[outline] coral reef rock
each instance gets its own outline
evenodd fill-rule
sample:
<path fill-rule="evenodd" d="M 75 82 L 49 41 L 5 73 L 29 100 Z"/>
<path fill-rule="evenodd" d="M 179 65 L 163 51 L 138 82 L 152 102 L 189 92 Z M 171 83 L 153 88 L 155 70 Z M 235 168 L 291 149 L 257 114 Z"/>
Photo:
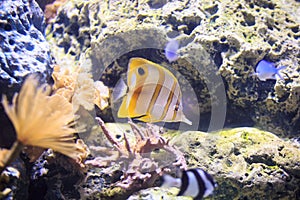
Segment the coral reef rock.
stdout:
<path fill-rule="evenodd" d="M 245 0 L 203 1 L 198 0 L 184 1 L 88 1 L 68 1 L 62 8 L 55 19 L 48 27 L 48 37 L 54 46 L 61 47 L 66 54 L 70 54 L 78 60 L 83 53 L 86 54 L 82 60 L 85 64 L 93 66 L 95 79 L 102 79 L 105 84 L 111 87 L 118 81 L 117 76 L 125 72 L 128 61 L 131 57 L 139 56 L 172 68 L 186 80 L 185 84 L 181 82 L 184 91 L 192 87 L 195 92 L 201 114 L 200 130 L 214 130 L 209 127 L 216 124 L 213 120 L 219 116 L 225 115 L 216 121 L 220 124 L 215 129 L 224 125 L 233 126 L 251 126 L 255 125 L 282 136 L 294 136 L 299 135 L 300 115 L 300 90 L 300 79 L 299 75 L 300 51 L 299 42 L 300 34 L 298 14 L 291 8 L 299 7 L 300 3 L 291 0 L 285 1 L 274 0 L 270 1 L 249 1 Z M 283 72 L 284 80 L 270 80 L 263 82 L 253 75 L 256 65 L 262 58 L 273 62 L 278 66 L 284 65 L 288 67 Z M 166 43 L 171 37 L 180 40 L 179 58 L 176 62 L 168 63 L 163 50 Z M 185 104 L 192 107 L 191 114 L 196 107 L 189 98 Z M 205 119 L 211 118 L 211 126 Z"/>
<path fill-rule="evenodd" d="M 285 141 L 279 138 L 274 134 L 254 128 L 236 128 L 213 133 L 193 132 L 189 131 L 176 135 L 171 142 L 180 147 L 185 152 L 188 159 L 189 167 L 199 167 L 204 169 L 213 175 L 219 185 L 214 192 L 213 199 L 299 199 L 300 195 L 300 163 L 300 153 L 299 144 Z M 145 199 L 160 199 L 171 194 L 163 189 L 153 188 L 152 189 L 144 190 L 134 195 L 130 199 Z M 176 190 L 173 194 L 177 195 Z"/>
<path fill-rule="evenodd" d="M 0 62 L 1 66 L 0 77 L 0 94 L 6 94 L 10 99 L 14 92 L 19 91 L 20 87 L 24 80 L 26 75 L 36 72 L 39 72 L 44 80 L 50 80 L 50 76 L 52 71 L 51 65 L 53 61 L 50 55 L 50 47 L 45 38 L 44 33 L 46 25 L 44 21 L 43 13 L 36 2 L 31 0 L 16 1 L 10 0 L 0 2 L 0 15 L 1 16 L 0 23 Z M 13 141 L 12 127 L 6 116 L 3 113 L 3 109 L 1 104 L 0 109 L 0 120 L 3 128 L 0 132 L 0 146 L 9 147 Z"/>
<path fill-rule="evenodd" d="M 85 164 L 91 166 L 104 168 L 107 174 L 111 175 L 118 171 L 123 173 L 117 182 L 113 184 L 115 187 L 102 191 L 100 195 L 101 199 L 119 199 L 122 195 L 122 200 L 136 191 L 154 186 L 163 171 L 171 171 L 175 167 L 182 169 L 187 169 L 186 161 L 183 153 L 176 147 L 169 144 L 169 139 L 165 138 L 161 135 L 162 129 L 159 127 L 149 123 L 145 128 L 129 121 L 131 131 L 122 124 L 112 123 L 105 124 L 100 117 L 96 118 L 107 140 L 111 143 L 110 147 L 100 146 L 90 146 L 90 148 L 93 153 L 93 159 L 89 160 L 86 160 Z M 126 128 L 122 130 L 126 132 L 123 134 L 123 138 L 120 142 L 121 137 L 114 138 L 122 132 L 121 127 Z M 111 148 L 112 145 L 115 148 Z M 166 159 L 161 159 L 163 157 Z"/>
<path fill-rule="evenodd" d="M 176 197 L 175 197 L 179 191 L 179 189 L 173 188 L 148 188 L 150 189 L 143 190 L 137 193 L 137 194 L 132 195 L 127 199 L 130 200 L 143 200 L 156 199 L 160 199 L 177 200 L 191 200 L 191 197 L 184 196 Z"/>
<path fill-rule="evenodd" d="M 28 195 L 28 185 L 24 178 L 24 175 L 22 175 L 22 170 L 17 169 L 20 167 L 19 163 L 12 167 L 7 167 L 4 172 L 0 175 L 0 199 L 6 199 L 4 200 L 13 199 L 23 199 L 23 198 L 27 199 Z"/>

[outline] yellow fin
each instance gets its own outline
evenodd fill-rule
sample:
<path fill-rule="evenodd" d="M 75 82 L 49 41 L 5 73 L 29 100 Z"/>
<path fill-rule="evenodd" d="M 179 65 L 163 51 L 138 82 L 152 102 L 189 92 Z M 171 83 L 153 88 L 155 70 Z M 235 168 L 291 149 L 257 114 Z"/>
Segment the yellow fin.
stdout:
<path fill-rule="evenodd" d="M 137 120 L 145 122 L 153 122 L 151 120 L 151 116 L 147 114 L 145 115 L 144 115 L 140 117 L 137 118 Z"/>
<path fill-rule="evenodd" d="M 129 115 L 128 108 L 127 104 L 129 103 L 127 103 L 128 99 L 126 94 L 123 98 L 122 102 L 118 111 L 117 116 L 120 118 L 125 118 L 130 117 Z"/>

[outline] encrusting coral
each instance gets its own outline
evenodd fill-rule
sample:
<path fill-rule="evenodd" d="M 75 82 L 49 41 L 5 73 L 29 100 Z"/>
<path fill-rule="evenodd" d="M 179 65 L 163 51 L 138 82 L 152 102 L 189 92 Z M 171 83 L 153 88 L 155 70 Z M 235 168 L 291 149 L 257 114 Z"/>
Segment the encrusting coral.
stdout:
<path fill-rule="evenodd" d="M 38 77 L 35 75 L 30 75 L 25 81 L 19 94 L 14 95 L 11 106 L 9 104 L 7 98 L 3 95 L 2 102 L 5 111 L 12 122 L 15 128 L 17 139 L 10 150 L 2 156 L 2 165 L 0 165 L 0 173 L 14 159 L 16 158 L 24 146 L 35 146 L 47 149 L 50 148 L 65 155 L 74 159 L 80 163 L 84 156 L 81 155 L 86 154 L 86 149 L 82 143 L 75 143 L 74 133 L 82 132 L 85 128 L 83 127 L 76 126 L 76 124 L 78 117 L 74 114 L 72 104 L 62 96 L 57 94 L 51 95 L 51 88 L 49 85 L 45 84 L 38 86 Z"/>
<path fill-rule="evenodd" d="M 47 4 L 45 7 L 45 12 L 44 10 L 45 14 L 46 21 L 48 24 L 52 20 L 57 16 L 57 12 L 60 7 L 66 2 L 68 1 L 66 0 L 57 0 L 50 4 Z"/>
<path fill-rule="evenodd" d="M 74 112 L 78 110 L 80 106 L 83 106 L 86 110 L 90 110 L 94 109 L 94 105 L 98 106 L 102 110 L 108 106 L 109 91 L 107 87 L 103 83 L 99 81 L 94 81 L 92 78 L 92 74 L 87 70 L 85 70 L 78 66 L 72 64 L 72 67 L 56 65 L 52 74 L 52 77 L 54 81 L 54 85 L 53 88 L 56 94 L 59 94 L 67 98 L 72 103 Z"/>
<path fill-rule="evenodd" d="M 131 193 L 135 191 L 153 186 L 158 177 L 164 172 L 169 171 L 173 167 L 179 167 L 183 169 L 187 169 L 186 161 L 182 152 L 174 146 L 170 144 L 168 140 L 163 137 L 157 127 L 151 124 L 147 124 L 147 128 L 140 127 L 131 121 L 129 123 L 134 134 L 135 142 L 129 142 L 129 139 L 124 132 L 124 144 L 115 140 L 112 133 L 107 129 L 103 121 L 98 116 L 96 119 L 102 129 L 104 134 L 108 140 L 113 146 L 113 148 L 107 147 L 96 147 L 90 146 L 90 149 L 106 154 L 106 156 L 101 156 L 97 157 L 92 160 L 88 160 L 84 163 L 86 164 L 99 167 L 112 167 L 112 169 L 108 168 L 105 171 L 115 170 L 115 166 L 120 166 L 120 170 L 124 173 L 120 181 L 115 185 L 123 188 Z M 157 150 L 163 150 L 170 154 L 167 156 L 174 161 L 172 166 L 169 164 L 173 162 L 164 163 L 163 159 L 155 159 L 152 153 Z"/>

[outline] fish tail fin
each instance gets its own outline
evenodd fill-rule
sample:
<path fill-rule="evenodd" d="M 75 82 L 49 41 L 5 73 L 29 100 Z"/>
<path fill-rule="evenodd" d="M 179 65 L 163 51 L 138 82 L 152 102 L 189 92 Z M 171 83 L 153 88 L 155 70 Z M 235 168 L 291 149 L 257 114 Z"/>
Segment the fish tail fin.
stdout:
<path fill-rule="evenodd" d="M 280 73 L 280 71 L 287 68 L 287 66 L 281 66 L 277 68 L 277 73 L 276 71 L 275 77 L 279 79 L 284 80 L 284 79 Z"/>
<path fill-rule="evenodd" d="M 181 180 L 179 178 L 175 178 L 170 175 L 166 174 L 165 173 L 162 177 L 163 180 L 162 187 L 167 187 L 167 188 L 171 187 L 175 187 L 180 188 L 181 184 Z"/>
<path fill-rule="evenodd" d="M 276 69 L 279 71 L 287 68 L 287 66 L 281 66 Z"/>

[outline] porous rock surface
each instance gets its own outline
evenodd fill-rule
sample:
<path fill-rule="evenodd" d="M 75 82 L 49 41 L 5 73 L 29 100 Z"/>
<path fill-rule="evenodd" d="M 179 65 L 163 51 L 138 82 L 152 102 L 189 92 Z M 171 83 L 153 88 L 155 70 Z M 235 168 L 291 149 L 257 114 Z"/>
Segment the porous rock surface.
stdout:
<path fill-rule="evenodd" d="M 179 147 L 186 153 L 187 161 L 190 167 L 199 167 L 211 173 L 218 183 L 218 187 L 215 190 L 212 199 L 299 199 L 300 195 L 300 162 L 300 153 L 299 144 L 285 141 L 271 133 L 262 131 L 258 129 L 245 127 L 226 130 L 214 133 L 192 132 L 190 131 L 179 134 L 170 141 Z M 176 195 L 178 191 L 169 192 L 164 189 L 152 188 L 133 195 L 130 199 L 159 199 L 171 194 Z"/>
<path fill-rule="evenodd" d="M 234 126 L 258 126 L 282 136 L 295 136 L 299 134 L 300 116 L 300 87 L 299 66 L 300 60 L 299 42 L 300 34 L 298 14 L 293 12 L 297 9 L 288 9 L 300 6 L 299 1 L 281 1 L 277 0 L 267 1 L 245 0 L 201 1 L 197 0 L 187 1 L 154 1 L 150 0 L 136 1 L 103 1 L 99 0 L 87 1 L 74 0 L 67 3 L 63 6 L 53 24 L 48 27 L 48 39 L 55 45 L 64 49 L 65 53 L 71 53 L 77 60 L 85 52 L 83 62 L 94 67 L 95 79 L 101 78 L 106 84 L 112 87 L 117 81 L 116 76 L 126 71 L 127 63 L 130 57 L 140 56 L 161 64 L 169 66 L 185 77 L 197 94 L 197 98 L 201 115 L 202 122 L 209 123 L 209 116 L 216 117 L 212 109 L 219 105 L 216 110 L 224 110 L 224 100 L 227 106 L 225 125 Z M 262 82 L 256 77 L 252 75 L 256 65 L 262 58 L 273 62 L 279 66 L 284 65 L 288 67 L 283 72 L 284 80 Z M 171 64 L 167 62 L 163 50 L 167 39 L 175 37 L 180 41 L 180 55 L 178 61 Z M 209 74 L 216 74 L 224 81 L 215 81 Z M 197 110 L 195 104 L 187 105 Z M 208 129 L 200 123 L 200 129 Z M 219 120 L 222 127 L 224 120 Z"/>
<path fill-rule="evenodd" d="M 284 140 L 271 133 L 254 128 L 242 127 L 210 133 L 195 131 L 180 132 L 168 131 L 163 134 L 163 137 L 170 139 L 170 144 L 177 146 L 185 155 L 188 166 L 188 168 L 202 168 L 211 174 L 217 182 L 218 186 L 215 190 L 212 199 L 299 199 L 300 195 L 300 144 L 297 142 Z M 118 192 L 125 192 L 108 184 L 110 182 L 116 182 L 120 177 L 113 181 L 114 173 L 111 172 L 106 174 L 107 180 L 106 179 L 108 190 L 101 190 L 98 185 L 103 185 L 103 179 L 106 169 L 98 170 L 91 168 L 87 176 L 87 181 L 80 188 L 81 198 L 88 199 L 92 199 L 101 196 L 101 199 L 118 199 L 122 198 Z M 145 189 L 131 195 L 128 199 L 191 199 L 187 197 L 175 197 L 179 191 L 176 187 L 171 189 L 158 187 L 154 187 Z M 130 142 L 133 136 L 128 124 L 108 123 L 109 130 L 116 134 L 114 138 L 120 141 L 125 140 L 119 132 L 125 132 Z M 169 159 L 164 151 L 156 151 L 155 159 L 165 160 Z M 97 137 L 91 137 L 90 142 L 98 144 L 106 140 L 104 139 L 99 141 L 100 133 Z"/>
<path fill-rule="evenodd" d="M 52 70 L 51 65 L 53 61 L 50 55 L 50 47 L 45 38 L 44 33 L 46 25 L 45 25 L 43 13 L 35 1 L 31 0 L 8 0 L 0 2 L 0 66 L 0 94 L 6 94 L 10 100 L 12 96 L 15 92 L 18 92 L 26 76 L 31 73 L 38 72 L 40 75 L 42 81 L 49 81 Z M 0 131 L 0 146 L 8 148 L 12 143 L 14 139 L 12 125 L 4 114 L 3 108 L 1 103 L 0 108 L 0 119 L 2 128 Z"/>

